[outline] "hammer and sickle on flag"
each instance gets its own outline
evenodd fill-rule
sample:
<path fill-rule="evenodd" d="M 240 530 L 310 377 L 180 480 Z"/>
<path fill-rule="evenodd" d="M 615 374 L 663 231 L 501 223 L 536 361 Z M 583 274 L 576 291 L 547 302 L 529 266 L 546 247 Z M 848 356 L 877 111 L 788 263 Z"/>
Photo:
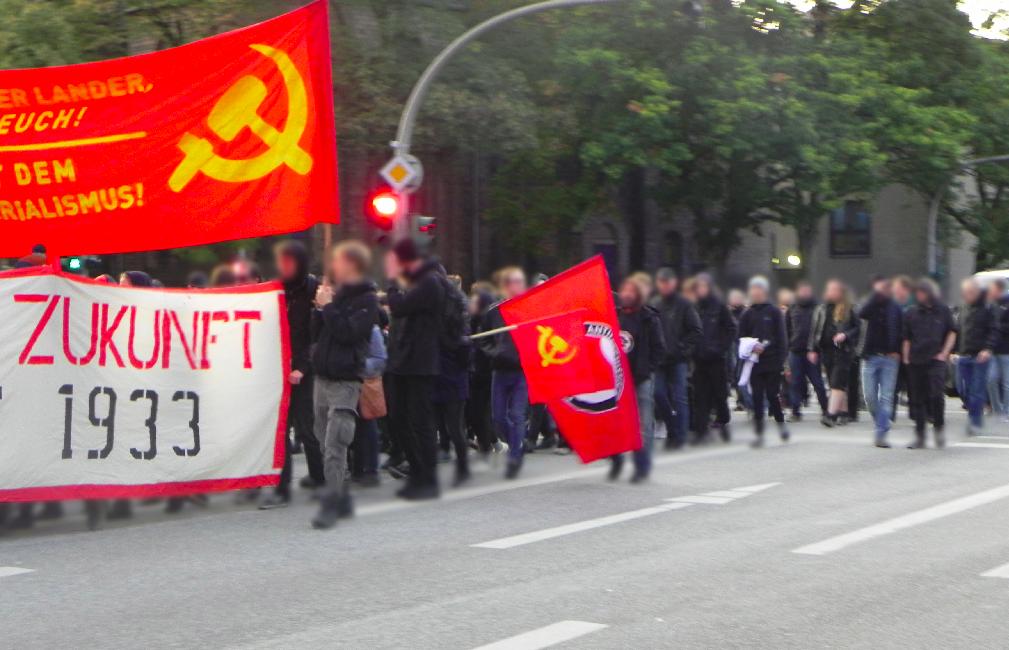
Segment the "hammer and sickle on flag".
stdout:
<path fill-rule="evenodd" d="M 562 337 L 556 334 L 553 328 L 549 326 L 538 325 L 539 338 L 537 347 L 541 360 L 542 367 L 546 368 L 552 365 L 563 365 L 568 363 L 574 358 L 578 351 L 577 347 L 571 345 Z"/>
<path fill-rule="evenodd" d="M 274 62 L 284 81 L 289 101 L 286 123 L 282 132 L 264 121 L 258 111 L 267 97 L 267 86 L 261 79 L 250 75 L 243 76 L 225 92 L 216 103 L 206 121 L 211 131 L 226 142 L 232 142 L 246 127 L 269 147 L 265 152 L 248 159 L 234 160 L 218 156 L 211 141 L 186 132 L 177 145 L 186 155 L 172 174 L 168 184 L 172 191 L 181 192 L 199 172 L 218 181 L 236 183 L 258 180 L 285 165 L 301 176 L 308 174 L 313 167 L 313 158 L 299 144 L 307 123 L 307 94 L 303 78 L 290 58 L 285 52 L 266 45 L 252 44 L 251 48 Z"/>

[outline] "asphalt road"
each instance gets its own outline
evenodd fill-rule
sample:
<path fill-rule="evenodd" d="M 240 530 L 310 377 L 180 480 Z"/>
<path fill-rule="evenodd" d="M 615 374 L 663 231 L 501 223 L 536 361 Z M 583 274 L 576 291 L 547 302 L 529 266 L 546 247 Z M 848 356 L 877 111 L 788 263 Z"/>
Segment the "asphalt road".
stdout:
<path fill-rule="evenodd" d="M 489 470 L 435 504 L 405 504 L 392 499 L 395 481 L 358 493 L 358 517 L 324 533 L 308 527 L 314 506 L 303 492 L 289 509 L 266 512 L 235 504 L 231 495 L 214 496 L 209 507 L 169 517 L 160 506 L 141 507 L 135 520 L 89 534 L 75 505 L 64 519 L 0 537 L 0 648 L 399 648 L 447 650 L 481 648 L 995 648 L 1009 645 L 1009 437 L 960 440 L 944 451 L 875 450 L 867 424 L 828 430 L 808 422 L 793 426 L 794 442 L 751 451 L 745 424 L 736 426 L 738 442 L 661 455 L 651 483 L 605 482 L 605 466 L 580 467 L 572 457 L 534 453 L 521 480 L 506 483 Z M 950 434 L 962 428 L 963 416 L 951 402 Z M 904 416 L 892 439 L 906 443 L 911 434 Z"/>

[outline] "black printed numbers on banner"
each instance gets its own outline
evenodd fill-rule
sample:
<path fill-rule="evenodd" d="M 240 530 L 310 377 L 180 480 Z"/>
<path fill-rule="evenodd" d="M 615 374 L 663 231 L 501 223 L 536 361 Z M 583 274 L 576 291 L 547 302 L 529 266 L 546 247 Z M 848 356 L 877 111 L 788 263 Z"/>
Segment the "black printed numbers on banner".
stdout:
<path fill-rule="evenodd" d="M 190 400 L 192 403 L 192 417 L 189 423 L 190 428 L 192 432 L 194 441 L 193 447 L 189 449 L 184 449 L 178 446 L 173 446 L 173 450 L 177 455 L 191 457 L 197 455 L 200 450 L 199 409 L 199 397 L 195 392 L 189 391 L 177 391 L 173 397 L 173 402 L 177 402 L 183 400 Z"/>
<path fill-rule="evenodd" d="M 114 448 L 115 440 L 116 413 L 118 396 L 115 389 L 97 386 L 91 390 L 88 401 L 88 417 L 92 426 L 106 428 L 106 445 L 101 449 L 92 449 L 88 451 L 88 459 L 106 459 Z M 149 445 L 147 450 L 141 450 L 134 447 L 129 450 L 132 457 L 139 460 L 153 460 L 157 455 L 157 424 L 159 412 L 159 396 L 157 392 L 149 389 L 137 389 L 132 392 L 130 398 L 131 403 L 146 399 L 149 404 L 148 416 L 143 423 L 149 433 Z M 193 435 L 193 444 L 191 449 L 173 445 L 173 451 L 179 457 L 195 457 L 200 451 L 200 399 L 197 393 L 190 391 L 175 391 L 171 402 L 190 401 L 192 406 L 190 419 L 188 425 Z M 74 385 L 65 383 L 57 392 L 65 397 L 62 459 L 69 459 L 73 458 L 72 439 L 72 426 L 74 402 Z"/>
<path fill-rule="evenodd" d="M 144 424 L 148 428 L 150 442 L 148 450 L 142 452 L 134 447 L 129 450 L 131 454 L 135 459 L 151 460 L 156 457 L 157 453 L 156 439 L 157 433 L 156 423 L 157 419 L 159 398 L 155 391 L 138 389 L 133 391 L 130 397 L 131 401 L 137 401 L 141 399 L 147 399 L 150 403 L 150 413 Z"/>

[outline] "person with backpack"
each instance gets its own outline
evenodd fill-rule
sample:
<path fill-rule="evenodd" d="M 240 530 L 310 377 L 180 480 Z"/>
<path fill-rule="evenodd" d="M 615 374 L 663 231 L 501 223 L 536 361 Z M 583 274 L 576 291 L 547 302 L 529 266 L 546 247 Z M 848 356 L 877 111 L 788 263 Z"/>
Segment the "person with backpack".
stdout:
<path fill-rule="evenodd" d="M 512 480 L 518 477 L 523 461 L 526 422 L 529 408 L 528 391 L 518 352 L 510 333 L 504 332 L 479 339 L 481 348 L 490 359 L 493 368 L 492 383 L 492 416 L 499 439 L 505 440 L 508 446 L 508 458 L 505 477 Z M 508 267 L 498 272 L 500 296 L 505 300 L 517 297 L 527 291 L 527 280 L 524 271 L 518 267 Z M 488 309 L 480 331 L 489 331 L 504 327 L 505 323 L 500 312 L 500 302 Z"/>
<path fill-rule="evenodd" d="M 330 271 L 334 285 L 319 286 L 316 298 L 317 309 L 313 318 L 316 342 L 312 358 L 316 379 L 314 389 L 315 419 L 315 434 L 323 450 L 326 484 L 319 490 L 321 506 L 311 525 L 318 529 L 332 528 L 339 518 L 353 516 L 353 507 L 347 480 L 347 460 L 348 450 L 353 441 L 365 367 L 374 328 L 379 319 L 379 306 L 375 285 L 365 278 L 371 264 L 371 253 L 362 242 L 346 240 L 335 247 L 331 256 Z"/>
<path fill-rule="evenodd" d="M 464 422 L 464 408 L 469 395 L 469 372 L 472 345 L 469 339 L 468 300 L 455 279 L 442 276 L 445 293 L 445 310 L 441 334 L 440 357 L 440 372 L 435 380 L 433 397 L 436 423 L 440 433 L 455 449 L 455 474 L 452 485 L 457 488 L 470 479 L 468 456 L 469 447 Z"/>
<path fill-rule="evenodd" d="M 389 391 L 389 414 L 392 431 L 396 435 L 409 465 L 408 484 L 397 493 L 399 497 L 410 500 L 434 499 L 440 496 L 437 469 L 438 452 L 437 433 L 433 403 L 433 384 L 440 371 L 441 341 L 446 298 L 444 273 L 438 261 L 422 256 L 413 240 L 403 239 L 386 255 L 386 275 L 390 283 L 386 294 L 391 317 L 387 387 Z"/>

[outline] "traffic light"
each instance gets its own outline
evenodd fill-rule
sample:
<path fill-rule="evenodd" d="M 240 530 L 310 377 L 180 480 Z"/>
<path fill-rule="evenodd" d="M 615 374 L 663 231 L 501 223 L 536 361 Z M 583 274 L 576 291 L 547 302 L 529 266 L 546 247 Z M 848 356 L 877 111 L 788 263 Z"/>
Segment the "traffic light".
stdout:
<path fill-rule="evenodd" d="M 83 266 L 83 263 L 80 257 L 70 257 L 67 261 L 67 267 L 69 271 L 77 272 L 81 270 Z"/>
<path fill-rule="evenodd" d="M 383 188 L 369 194 L 366 206 L 366 213 L 369 220 L 378 228 L 388 231 L 392 230 L 396 221 L 400 216 L 402 205 L 401 197 L 391 189 Z"/>
<path fill-rule="evenodd" d="M 435 217 L 416 215 L 413 217 L 414 223 L 414 230 L 418 236 L 425 236 L 431 238 L 435 236 L 436 232 L 437 222 Z"/>

